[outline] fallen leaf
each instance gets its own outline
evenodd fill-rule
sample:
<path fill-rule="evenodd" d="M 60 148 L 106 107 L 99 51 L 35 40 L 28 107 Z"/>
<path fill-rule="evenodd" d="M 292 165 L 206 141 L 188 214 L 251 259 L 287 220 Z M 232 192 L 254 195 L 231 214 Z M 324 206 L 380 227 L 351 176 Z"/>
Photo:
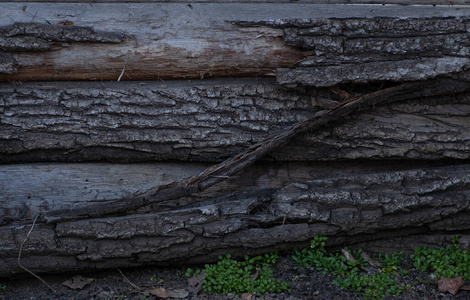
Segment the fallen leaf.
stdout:
<path fill-rule="evenodd" d="M 244 293 L 241 295 L 242 299 L 243 300 L 251 300 L 253 296 L 253 294 L 249 293 Z"/>
<path fill-rule="evenodd" d="M 347 260 L 352 262 L 355 263 L 356 263 L 356 260 L 352 254 L 348 251 L 344 249 L 341 249 L 341 253 L 345 256 Z"/>
<path fill-rule="evenodd" d="M 319 292 L 318 290 L 313 293 L 314 296 L 318 296 L 320 294 L 320 290 Z"/>
<path fill-rule="evenodd" d="M 189 292 L 183 289 L 167 289 L 169 297 L 173 298 L 182 299 L 186 298 L 189 294 Z"/>
<path fill-rule="evenodd" d="M 463 279 L 462 277 L 459 277 L 455 278 L 443 278 L 438 281 L 438 287 L 439 291 L 444 292 L 448 292 L 452 294 L 452 295 L 456 295 L 460 288 L 463 284 Z"/>
<path fill-rule="evenodd" d="M 63 282 L 62 285 L 66 286 L 72 289 L 81 289 L 88 284 L 94 281 L 94 278 L 86 278 L 82 276 L 79 275 Z"/>
<path fill-rule="evenodd" d="M 256 268 L 256 273 L 252 275 L 251 281 L 255 281 L 258 277 L 260 272 L 259 268 Z"/>
<path fill-rule="evenodd" d="M 372 258 L 365 252 L 361 252 L 361 256 L 368 261 L 368 262 L 372 267 L 381 268 L 383 267 L 381 263 L 378 261 Z"/>
<path fill-rule="evenodd" d="M 195 276 L 188 278 L 188 290 L 195 295 L 196 295 L 202 290 L 203 280 L 205 276 L 205 273 L 203 272 L 201 273 L 200 273 Z"/>
<path fill-rule="evenodd" d="M 367 266 L 362 268 L 366 273 L 370 275 L 374 274 L 378 274 L 380 271 L 380 269 L 375 267 Z"/>
<path fill-rule="evenodd" d="M 156 296 L 160 298 L 164 298 L 165 299 L 170 297 L 168 291 L 166 289 L 162 288 L 155 288 L 157 289 L 148 290 L 143 293 L 148 293 Z"/>

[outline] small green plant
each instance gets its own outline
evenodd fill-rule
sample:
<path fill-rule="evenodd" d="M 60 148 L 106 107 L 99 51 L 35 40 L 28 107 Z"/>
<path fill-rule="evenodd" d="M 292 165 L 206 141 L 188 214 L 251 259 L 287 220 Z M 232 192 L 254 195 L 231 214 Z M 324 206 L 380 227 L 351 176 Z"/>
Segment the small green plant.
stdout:
<path fill-rule="evenodd" d="M 358 269 L 354 269 L 338 277 L 333 283 L 346 290 L 351 290 L 367 299 L 381 299 L 387 295 L 398 295 L 403 291 L 403 287 L 398 286 L 397 279 L 391 276 L 389 272 L 383 271 L 376 274 L 361 274 Z"/>
<path fill-rule="evenodd" d="M 310 243 L 310 249 L 304 249 L 300 251 L 296 250 L 292 256 L 293 259 L 298 265 L 307 267 L 317 271 L 322 271 L 325 273 L 329 273 L 342 274 L 354 268 L 361 268 L 368 264 L 366 260 L 360 256 L 361 250 L 351 251 L 351 254 L 355 257 L 356 261 L 355 263 L 347 260 L 344 256 L 339 253 L 333 254 L 328 254 L 325 248 L 325 242 L 327 238 L 315 236 L 313 240 Z M 345 250 L 350 251 L 346 247 Z M 294 269 L 298 268 L 294 265 Z"/>
<path fill-rule="evenodd" d="M 188 268 L 186 271 L 185 273 L 184 271 L 184 276 L 188 278 L 194 276 L 199 275 L 197 274 L 201 273 L 201 270 L 197 269 L 199 270 L 193 270 L 192 268 Z M 220 259 L 220 256 L 219 257 Z"/>
<path fill-rule="evenodd" d="M 6 286 L 5 286 L 1 284 L 0 285 L 0 295 L 1 295 L 7 291 Z"/>
<path fill-rule="evenodd" d="M 470 280 L 470 256 L 468 251 L 462 251 L 459 247 L 459 241 L 458 237 L 452 237 L 453 245 L 438 249 L 425 246 L 416 248 L 414 253 L 411 257 L 414 261 L 414 267 L 419 270 L 426 272 L 433 272 L 437 281 L 438 280 L 444 278 L 453 278 L 462 276 L 464 280 Z"/>
<path fill-rule="evenodd" d="M 164 280 L 160 278 L 156 275 L 152 275 L 150 279 L 152 281 L 156 282 L 157 284 L 161 284 L 165 281 Z"/>
<path fill-rule="evenodd" d="M 147 292 L 145 292 L 142 296 L 141 300 L 146 300 L 151 299 L 151 297 L 149 293 Z"/>
<path fill-rule="evenodd" d="M 193 270 L 188 268 L 185 274 L 186 277 L 191 277 L 203 271 L 204 275 L 202 290 L 206 293 L 211 294 L 226 294 L 230 293 L 237 294 L 248 293 L 261 294 L 267 292 L 279 293 L 283 291 L 290 292 L 289 287 L 287 282 L 283 282 L 278 280 L 273 277 L 273 271 L 270 266 L 278 260 L 278 254 L 276 252 L 262 256 L 258 256 L 251 258 L 245 255 L 244 261 L 237 261 L 231 258 L 230 253 L 224 257 L 219 256 L 219 262 L 215 264 L 207 265 L 201 270 Z"/>
<path fill-rule="evenodd" d="M 337 276 L 333 283 L 341 288 L 351 290 L 367 299 L 380 299 L 387 295 L 398 295 L 404 290 L 404 286 L 400 286 L 397 282 L 396 271 L 401 269 L 403 262 L 403 253 L 397 252 L 389 256 L 383 257 L 381 262 L 384 267 L 378 274 L 366 274 L 361 271 L 367 264 L 367 260 L 361 256 L 361 250 L 352 250 L 344 249 L 353 255 L 355 261 L 349 260 L 343 255 L 338 253 L 334 254 L 329 254 L 324 247 L 326 238 L 315 236 L 310 245 L 310 249 L 296 250 L 291 258 L 300 266 L 303 266 L 327 273 L 332 273 Z"/>
<path fill-rule="evenodd" d="M 400 252 L 395 252 L 390 255 L 386 254 L 384 255 L 386 256 L 379 255 L 379 260 L 383 267 L 382 271 L 389 272 L 389 273 L 393 272 L 397 272 L 401 275 L 405 275 L 409 274 L 409 271 L 404 268 L 404 264 L 405 258 L 403 251 L 398 251 Z"/>

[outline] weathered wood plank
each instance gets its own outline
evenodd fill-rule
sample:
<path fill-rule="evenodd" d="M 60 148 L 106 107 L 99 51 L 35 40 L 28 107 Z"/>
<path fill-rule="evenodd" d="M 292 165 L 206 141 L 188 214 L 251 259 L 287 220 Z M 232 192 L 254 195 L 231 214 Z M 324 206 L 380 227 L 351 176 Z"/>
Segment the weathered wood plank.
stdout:
<path fill-rule="evenodd" d="M 70 164 L 54 164 L 6 165 L 0 166 L 0 200 L 1 204 L 0 217 L 0 224 L 16 221 L 25 221 L 35 217 L 37 213 L 54 207 L 75 206 L 81 206 L 105 199 L 112 199 L 118 197 L 122 197 L 140 190 L 145 190 L 155 185 L 165 184 L 191 176 L 203 170 L 206 166 L 202 164 L 189 163 L 185 164 L 165 163 L 153 164 L 155 165 L 143 164 Z"/>
<path fill-rule="evenodd" d="M 421 7 L 341 5 L 268 3 L 195 3 L 189 6 L 185 3 L 55 3 L 1 2 L 0 7 L 0 26 L 7 26 L 19 22 L 38 22 L 44 24 L 64 23 L 87 27 L 97 31 L 118 32 L 128 37 L 125 41 L 119 44 L 95 44 L 56 42 L 54 51 L 36 52 L 13 52 L 17 73 L 0 75 L 0 80 L 30 81 L 35 80 L 116 80 L 122 75 L 122 80 L 250 76 L 273 76 L 276 68 L 290 68 L 306 57 L 308 51 L 284 45 L 282 41 L 283 30 L 264 26 L 242 27 L 234 24 L 238 21 L 255 22 L 262 20 L 345 18 L 364 18 L 398 16 L 402 18 L 459 17 L 469 16 L 469 7 Z M 0 65 L 11 63 L 11 58 L 0 58 Z M 3 68 L 4 72 L 14 72 L 11 66 Z"/>
<path fill-rule="evenodd" d="M 218 162 L 236 154 L 272 134 L 283 130 L 291 124 L 308 118 L 329 105 L 335 105 L 338 96 L 327 89 L 287 89 L 276 86 L 273 81 L 245 80 L 209 80 L 192 82 L 182 81 L 131 83 L 118 82 L 88 83 L 84 82 L 64 83 L 26 83 L 19 87 L 6 84 L 0 84 L 0 163 L 47 161 L 106 161 L 129 162 L 167 160 Z M 289 161 L 356 159 L 470 159 L 470 124 L 467 120 L 470 114 L 469 93 L 452 94 L 452 81 L 439 83 L 451 94 L 437 97 L 416 98 L 404 103 L 376 107 L 371 111 L 335 123 L 318 132 L 302 134 L 285 147 L 270 154 L 266 159 Z"/>

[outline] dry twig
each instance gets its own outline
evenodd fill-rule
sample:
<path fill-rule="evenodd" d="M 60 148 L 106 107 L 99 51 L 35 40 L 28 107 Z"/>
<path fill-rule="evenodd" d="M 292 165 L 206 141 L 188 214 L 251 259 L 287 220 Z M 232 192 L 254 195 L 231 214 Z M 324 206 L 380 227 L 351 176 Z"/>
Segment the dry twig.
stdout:
<path fill-rule="evenodd" d="M 118 267 L 117 269 L 123 277 L 135 290 L 139 291 L 142 289 L 140 288 L 129 280 Z"/>
<path fill-rule="evenodd" d="M 39 276 L 28 269 L 22 265 L 21 260 L 21 256 L 23 249 L 25 243 L 29 237 L 34 227 L 39 216 L 39 213 L 35 218 L 33 222 L 32 226 L 27 235 L 23 241 L 20 246 L 18 257 L 18 263 L 19 267 L 20 267 L 27 272 L 38 279 L 42 282 L 54 293 L 56 293 L 56 291 L 44 280 Z"/>

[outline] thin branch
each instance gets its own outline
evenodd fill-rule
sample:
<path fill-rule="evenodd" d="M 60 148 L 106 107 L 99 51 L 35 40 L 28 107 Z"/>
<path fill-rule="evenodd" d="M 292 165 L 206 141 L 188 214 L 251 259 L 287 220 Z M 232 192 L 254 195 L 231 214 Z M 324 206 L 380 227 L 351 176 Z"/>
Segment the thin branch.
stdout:
<path fill-rule="evenodd" d="M 129 280 L 118 267 L 117 269 L 123 277 L 135 290 L 139 291 L 142 289 L 136 285 Z"/>
<path fill-rule="evenodd" d="M 18 257 L 18 265 L 24 270 L 41 281 L 42 282 L 54 293 L 56 293 L 56 291 L 44 280 L 39 276 L 34 273 L 22 265 L 21 260 L 21 256 L 25 242 L 26 242 L 35 226 L 37 220 L 39 216 L 39 214 L 37 214 L 33 222 L 32 226 L 27 235 L 23 241 L 20 246 Z"/>
<path fill-rule="evenodd" d="M 284 132 L 267 138 L 251 147 L 242 153 L 230 158 L 219 164 L 209 167 L 201 173 L 186 180 L 156 187 L 142 193 L 136 193 L 127 197 L 87 205 L 79 208 L 54 210 L 44 213 L 44 219 L 48 222 L 59 222 L 63 221 L 123 214 L 147 205 L 180 198 L 202 191 L 224 180 L 240 171 L 268 153 L 288 143 L 292 137 L 300 133 L 317 129 L 330 122 L 341 119 L 355 111 L 365 110 L 380 104 L 395 102 L 426 96 L 433 96 L 459 92 L 470 89 L 470 84 L 450 79 L 440 79 L 420 82 L 406 83 L 371 93 L 347 99 L 335 107 L 317 113 L 311 118 L 288 127 Z"/>
<path fill-rule="evenodd" d="M 116 80 L 119 81 L 120 81 L 125 71 L 126 67 L 126 64 L 123 68 L 121 73 L 118 79 Z"/>

